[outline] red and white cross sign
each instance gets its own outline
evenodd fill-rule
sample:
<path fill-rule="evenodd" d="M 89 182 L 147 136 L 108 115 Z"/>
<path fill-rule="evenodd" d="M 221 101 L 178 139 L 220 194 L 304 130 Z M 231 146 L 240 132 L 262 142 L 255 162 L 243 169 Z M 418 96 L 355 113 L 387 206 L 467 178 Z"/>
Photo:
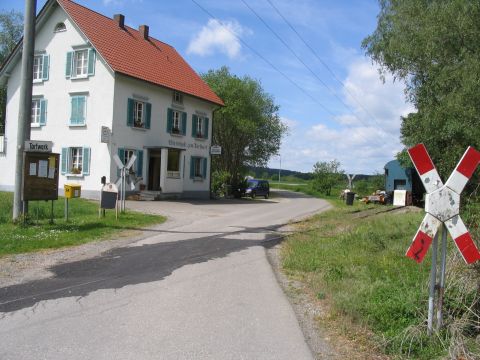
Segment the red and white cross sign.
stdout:
<path fill-rule="evenodd" d="M 427 192 L 425 203 L 426 214 L 406 254 L 409 257 L 420 263 L 423 259 L 437 231 L 444 223 L 455 242 L 465 261 L 470 264 L 480 259 L 480 254 L 468 231 L 459 215 L 460 203 L 460 194 L 480 163 L 480 152 L 469 146 L 465 153 L 445 184 L 443 184 L 435 167 L 424 145 L 419 144 L 407 150 Z"/>

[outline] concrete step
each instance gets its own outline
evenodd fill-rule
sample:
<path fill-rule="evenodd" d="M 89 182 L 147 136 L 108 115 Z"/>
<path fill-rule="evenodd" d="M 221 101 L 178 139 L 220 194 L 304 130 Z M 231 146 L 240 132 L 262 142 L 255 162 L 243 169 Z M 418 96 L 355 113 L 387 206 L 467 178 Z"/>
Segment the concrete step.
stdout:
<path fill-rule="evenodd" d="M 140 191 L 139 195 L 139 199 L 142 201 L 150 201 L 169 200 L 173 200 L 180 199 L 182 194 L 180 193 L 163 193 L 159 191 L 151 191 L 145 190 L 147 191 Z"/>

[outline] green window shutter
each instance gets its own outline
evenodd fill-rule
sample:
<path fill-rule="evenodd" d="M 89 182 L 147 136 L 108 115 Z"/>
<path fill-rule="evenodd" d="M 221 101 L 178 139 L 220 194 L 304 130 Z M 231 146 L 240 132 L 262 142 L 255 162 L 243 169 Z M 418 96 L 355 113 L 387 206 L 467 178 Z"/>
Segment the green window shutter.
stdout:
<path fill-rule="evenodd" d="M 69 148 L 62 148 L 61 159 L 61 174 L 66 174 L 68 167 L 68 160 Z"/>
<path fill-rule="evenodd" d="M 186 135 L 187 119 L 187 113 L 183 112 L 182 113 L 182 135 Z"/>
<path fill-rule="evenodd" d="M 173 110 L 169 108 L 168 107 L 167 114 L 167 132 L 170 133 L 172 132 L 173 120 Z"/>
<path fill-rule="evenodd" d="M 49 77 L 49 55 L 43 55 L 43 61 L 42 76 L 42 80 L 47 81 Z"/>
<path fill-rule="evenodd" d="M 204 118 L 204 134 L 203 134 L 205 139 L 208 139 L 209 125 L 209 118 Z"/>
<path fill-rule="evenodd" d="M 83 126 L 86 122 L 86 113 L 85 115 L 86 109 L 86 96 L 79 96 L 77 105 L 78 107 L 78 124 L 83 124 Z"/>
<path fill-rule="evenodd" d="M 128 99 L 127 112 L 127 126 L 132 127 L 133 127 L 134 107 L 134 100 L 130 98 Z"/>
<path fill-rule="evenodd" d="M 95 62 L 96 54 L 94 49 L 88 49 L 88 75 L 90 76 L 94 75 L 95 71 Z"/>
<path fill-rule="evenodd" d="M 118 148 L 118 155 L 122 163 L 124 162 L 125 153 L 125 149 L 122 148 Z M 121 173 L 121 171 L 117 166 L 117 177 L 120 177 Z"/>
<path fill-rule="evenodd" d="M 45 99 L 40 99 L 40 125 L 42 126 L 46 125 L 46 120 L 47 104 L 47 100 Z"/>
<path fill-rule="evenodd" d="M 83 155 L 82 174 L 85 175 L 89 175 L 90 173 L 90 152 L 91 152 L 89 147 L 83 147 Z"/>
<path fill-rule="evenodd" d="M 197 135 L 197 127 L 196 125 L 197 121 L 197 117 L 198 119 L 197 115 L 193 114 L 192 117 L 192 137 L 194 137 L 194 139 Z"/>
<path fill-rule="evenodd" d="M 73 52 L 67 52 L 66 65 L 66 78 L 70 78 L 71 77 L 72 69 L 72 64 Z"/>
<path fill-rule="evenodd" d="M 150 129 L 151 123 L 151 103 L 145 103 L 146 107 L 145 122 L 145 127 L 146 129 Z"/>
<path fill-rule="evenodd" d="M 143 175 L 143 150 L 137 150 L 137 161 L 136 159 L 137 165 L 137 169 L 136 174 L 137 172 L 137 177 L 142 177 Z"/>
<path fill-rule="evenodd" d="M 70 125 L 74 125 L 78 124 L 78 116 L 79 118 L 78 111 L 78 97 L 74 96 L 72 97 L 71 98 L 71 110 Z"/>
<path fill-rule="evenodd" d="M 205 180 L 207 176 L 207 158 L 203 158 L 202 160 L 203 166 L 202 176 Z"/>
<path fill-rule="evenodd" d="M 195 168 L 194 170 L 195 160 L 197 158 L 192 156 L 191 158 L 190 165 L 190 178 L 193 179 L 194 177 L 194 172 Z"/>

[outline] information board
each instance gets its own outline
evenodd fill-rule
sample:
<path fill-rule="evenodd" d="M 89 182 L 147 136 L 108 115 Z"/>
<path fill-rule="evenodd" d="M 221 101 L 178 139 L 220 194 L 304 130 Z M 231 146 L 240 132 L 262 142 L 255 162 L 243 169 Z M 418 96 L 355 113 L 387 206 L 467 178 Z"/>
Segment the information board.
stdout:
<path fill-rule="evenodd" d="M 24 171 L 22 191 L 22 201 L 39 200 L 58 200 L 59 167 L 59 153 L 24 152 Z"/>
<path fill-rule="evenodd" d="M 101 194 L 101 201 L 100 208 L 105 209 L 115 209 L 117 205 L 118 191 L 118 187 L 114 184 L 110 183 L 105 185 L 102 189 Z"/>

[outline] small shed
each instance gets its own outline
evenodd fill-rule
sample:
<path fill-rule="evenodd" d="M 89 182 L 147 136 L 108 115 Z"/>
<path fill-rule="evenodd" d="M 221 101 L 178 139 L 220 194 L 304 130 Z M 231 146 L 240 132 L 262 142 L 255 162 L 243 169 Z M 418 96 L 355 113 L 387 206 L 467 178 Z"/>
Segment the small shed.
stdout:
<path fill-rule="evenodd" d="M 412 194 L 414 202 L 421 201 L 425 192 L 423 185 L 416 171 L 413 167 L 405 168 L 401 166 L 398 160 L 393 160 L 384 165 L 385 175 L 385 190 L 387 193 L 391 193 L 395 190 L 405 190 Z"/>
<path fill-rule="evenodd" d="M 415 170 L 412 168 L 403 168 L 400 164 L 398 160 L 392 160 L 387 163 L 384 167 L 385 173 L 385 192 L 391 192 L 395 190 L 403 190 L 412 191 L 412 172 Z"/>

